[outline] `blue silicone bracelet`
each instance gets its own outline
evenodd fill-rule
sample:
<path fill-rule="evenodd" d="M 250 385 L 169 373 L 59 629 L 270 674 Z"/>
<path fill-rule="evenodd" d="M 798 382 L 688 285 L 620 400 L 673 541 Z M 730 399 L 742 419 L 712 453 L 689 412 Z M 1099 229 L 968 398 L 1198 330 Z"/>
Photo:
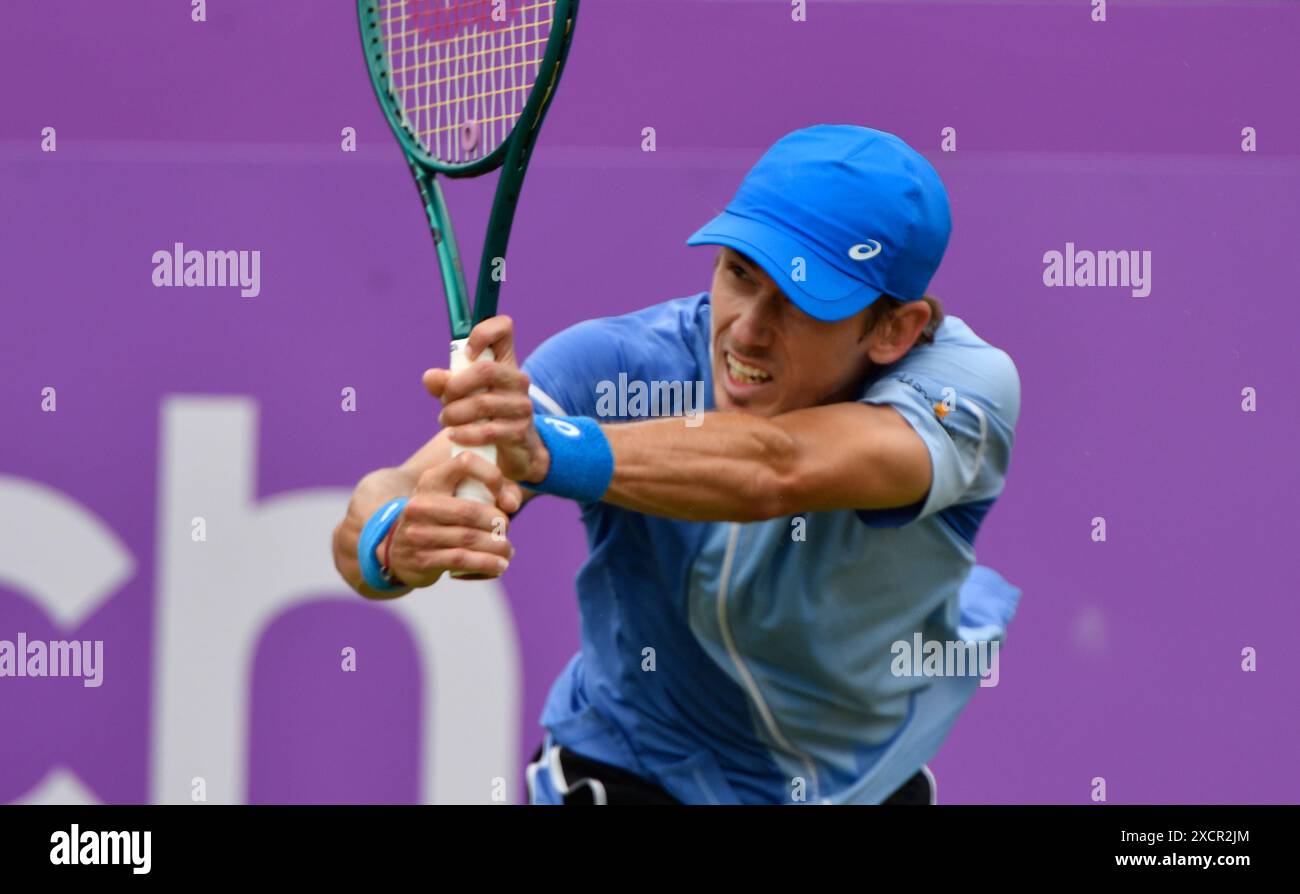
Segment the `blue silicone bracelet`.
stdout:
<path fill-rule="evenodd" d="M 377 591 L 389 591 L 403 589 L 402 585 L 394 583 L 375 555 L 376 549 L 396 523 L 402 511 L 408 502 L 408 498 L 403 497 L 393 499 L 381 506 L 364 525 L 358 544 L 358 558 L 363 578 L 368 586 Z"/>
<path fill-rule="evenodd" d="M 596 420 L 588 417 L 567 417 L 536 414 L 535 426 L 550 455 L 549 469 L 543 481 L 536 483 L 526 483 L 530 489 L 583 502 L 595 502 L 601 499 L 610 485 L 614 469 L 614 457 L 608 441 Z"/>

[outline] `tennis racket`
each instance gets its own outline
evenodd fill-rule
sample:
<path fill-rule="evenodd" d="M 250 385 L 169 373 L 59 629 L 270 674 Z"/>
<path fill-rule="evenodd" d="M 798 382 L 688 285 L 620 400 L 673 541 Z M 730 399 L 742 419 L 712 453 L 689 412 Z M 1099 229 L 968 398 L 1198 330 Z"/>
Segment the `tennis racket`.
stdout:
<path fill-rule="evenodd" d="M 496 314 L 502 269 L 512 223 L 530 156 L 559 79 L 574 31 L 578 0 L 357 0 L 360 30 L 371 81 L 386 117 L 403 150 L 423 202 L 437 254 L 450 322 L 452 373 L 467 367 L 466 340 L 474 324 Z M 480 176 L 501 169 L 489 218 L 472 308 L 448 210 L 438 177 L 459 178 Z M 495 502 L 487 488 L 476 479 L 464 480 L 455 495 L 489 504 Z M 496 447 L 463 448 L 453 445 L 453 455 L 470 449 L 496 464 Z M 492 361 L 490 349 L 474 360 Z"/>

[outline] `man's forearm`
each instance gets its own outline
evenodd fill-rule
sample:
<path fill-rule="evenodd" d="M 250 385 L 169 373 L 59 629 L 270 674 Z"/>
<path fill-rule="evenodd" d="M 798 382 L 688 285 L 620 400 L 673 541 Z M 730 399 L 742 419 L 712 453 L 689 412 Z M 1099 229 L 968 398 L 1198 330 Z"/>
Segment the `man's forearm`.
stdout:
<path fill-rule="evenodd" d="M 925 443 L 894 408 L 847 402 L 802 409 L 771 417 L 735 412 L 705 413 L 703 424 L 688 427 L 678 418 L 601 426 L 614 455 L 614 474 L 603 501 L 649 514 L 696 521 L 758 521 L 802 512 L 903 507 L 924 499 L 931 485 L 931 460 Z"/>
<path fill-rule="evenodd" d="M 641 512 L 693 521 L 754 521 L 781 515 L 784 503 L 790 512 L 798 511 L 786 493 L 786 484 L 795 465 L 798 446 L 794 438 L 771 420 L 741 413 L 709 413 L 703 426 L 687 427 L 677 418 L 601 426 L 615 455 L 615 472 L 603 501 Z"/>

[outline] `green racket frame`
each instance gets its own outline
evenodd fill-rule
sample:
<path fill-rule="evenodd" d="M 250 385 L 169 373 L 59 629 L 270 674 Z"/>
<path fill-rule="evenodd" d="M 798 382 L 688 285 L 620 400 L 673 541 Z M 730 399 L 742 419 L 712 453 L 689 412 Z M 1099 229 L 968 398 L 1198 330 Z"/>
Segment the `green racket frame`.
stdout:
<path fill-rule="evenodd" d="M 556 0 L 551 29 L 535 83 L 511 135 L 485 157 L 465 164 L 449 164 L 429 155 L 403 118 L 400 104 L 391 89 L 379 17 L 379 0 L 358 0 L 358 15 L 364 52 L 375 94 L 405 154 L 423 202 L 439 260 L 453 340 L 467 337 L 473 325 L 496 314 L 500 283 L 492 274 L 494 259 L 504 258 L 526 169 L 571 44 L 579 0 Z M 435 175 L 464 179 L 485 174 L 502 168 L 491 210 L 480 264 L 472 316 L 464 272 L 446 201 Z"/>

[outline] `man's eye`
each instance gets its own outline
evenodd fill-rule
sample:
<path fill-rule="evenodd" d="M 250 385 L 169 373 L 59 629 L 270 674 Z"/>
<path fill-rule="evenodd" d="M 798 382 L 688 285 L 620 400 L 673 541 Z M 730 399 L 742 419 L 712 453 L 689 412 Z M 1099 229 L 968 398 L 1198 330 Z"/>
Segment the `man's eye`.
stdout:
<path fill-rule="evenodd" d="M 734 263 L 730 265 L 730 269 L 733 274 L 739 278 L 744 279 L 748 278 L 747 271 L 739 265 Z"/>

